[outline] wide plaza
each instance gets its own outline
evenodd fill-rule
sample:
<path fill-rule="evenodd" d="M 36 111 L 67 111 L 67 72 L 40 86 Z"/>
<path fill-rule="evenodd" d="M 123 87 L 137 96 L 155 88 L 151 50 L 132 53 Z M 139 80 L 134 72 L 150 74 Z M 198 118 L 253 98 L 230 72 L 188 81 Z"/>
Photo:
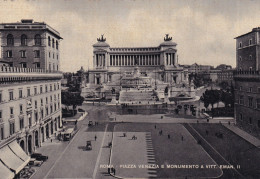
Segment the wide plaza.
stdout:
<path fill-rule="evenodd" d="M 112 121 L 109 117 L 109 113 L 116 107 L 99 104 L 86 104 L 82 106 L 88 113 L 87 117 L 78 123 L 79 130 L 71 140 L 67 142 L 61 142 L 57 140 L 49 141 L 37 151 L 49 156 L 50 159 L 40 167 L 36 167 L 36 172 L 32 178 L 121 178 L 228 178 L 232 177 L 239 178 L 249 177 L 254 178 L 259 176 L 259 167 L 253 164 L 260 161 L 259 149 L 225 127 L 229 123 L 233 123 L 233 119 L 213 119 L 208 122 L 204 119 L 186 119 L 171 117 L 167 114 L 139 115 L 115 115 L 116 119 Z M 92 150 L 86 152 L 85 147 L 88 140 L 92 141 Z M 98 122 L 98 124 L 91 127 L 87 126 L 89 121 Z M 225 136 L 221 139 L 214 134 L 220 132 Z M 115 173 L 109 172 L 109 167 L 115 168 Z M 108 147 L 111 141 L 113 147 Z"/>

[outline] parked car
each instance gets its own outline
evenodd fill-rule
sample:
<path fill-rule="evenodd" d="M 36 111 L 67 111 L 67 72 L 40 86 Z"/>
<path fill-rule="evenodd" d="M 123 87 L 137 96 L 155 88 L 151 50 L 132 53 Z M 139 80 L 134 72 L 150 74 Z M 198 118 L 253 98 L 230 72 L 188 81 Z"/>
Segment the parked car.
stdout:
<path fill-rule="evenodd" d="M 29 162 L 29 165 L 36 166 L 41 166 L 43 162 L 42 160 L 36 160 L 35 158 L 31 158 Z"/>
<path fill-rule="evenodd" d="M 86 111 L 80 108 L 78 108 L 78 112 L 84 112 Z"/>
<path fill-rule="evenodd" d="M 35 158 L 36 160 L 45 161 L 48 159 L 48 156 L 43 155 L 39 153 L 33 153 L 31 156 L 31 158 Z"/>
<path fill-rule="evenodd" d="M 87 141 L 86 144 L 86 150 L 92 150 L 92 148 L 91 141 Z"/>

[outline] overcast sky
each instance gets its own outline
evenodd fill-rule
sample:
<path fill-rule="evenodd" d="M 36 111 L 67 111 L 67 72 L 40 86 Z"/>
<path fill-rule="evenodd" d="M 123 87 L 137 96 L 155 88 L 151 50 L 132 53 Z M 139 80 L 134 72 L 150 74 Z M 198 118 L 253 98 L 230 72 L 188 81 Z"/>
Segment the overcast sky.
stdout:
<path fill-rule="evenodd" d="M 82 66 L 87 69 L 92 67 L 93 55 L 93 45 L 101 34 L 105 34 L 107 41 L 111 47 L 146 47 L 159 46 L 167 32 L 173 37 L 173 41 L 179 45 L 177 46 L 180 64 L 191 64 L 196 63 L 216 66 L 223 63 L 235 66 L 235 42 L 234 37 L 249 32 L 252 28 L 260 26 L 260 0 L 152 0 L 57 0 L 0 0 L 0 22 L 16 22 L 26 18 L 34 19 L 34 21 L 40 22 L 44 21 L 58 31 L 64 39 L 61 43 L 61 70 L 66 71 L 77 71 Z"/>

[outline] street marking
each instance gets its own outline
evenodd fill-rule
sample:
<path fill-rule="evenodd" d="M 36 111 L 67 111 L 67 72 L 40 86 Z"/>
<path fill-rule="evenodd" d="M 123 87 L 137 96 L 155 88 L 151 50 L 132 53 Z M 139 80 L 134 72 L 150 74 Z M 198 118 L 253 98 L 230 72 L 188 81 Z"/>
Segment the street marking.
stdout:
<path fill-rule="evenodd" d="M 98 168 L 99 160 L 100 160 L 103 147 L 101 146 L 103 146 L 106 135 L 108 124 L 106 124 L 106 126 L 103 137 L 101 145 L 98 156 L 95 167 L 93 175 L 93 179 L 97 178 L 96 177 L 97 172 Z"/>
<path fill-rule="evenodd" d="M 44 178 L 48 178 L 47 177 L 53 169 L 57 163 L 61 158 L 71 144 L 78 134 L 79 133 L 82 126 L 81 125 L 78 131 L 74 136 L 70 142 L 69 140 L 69 143 L 59 157 L 55 162 L 48 172 L 47 173 Z"/>

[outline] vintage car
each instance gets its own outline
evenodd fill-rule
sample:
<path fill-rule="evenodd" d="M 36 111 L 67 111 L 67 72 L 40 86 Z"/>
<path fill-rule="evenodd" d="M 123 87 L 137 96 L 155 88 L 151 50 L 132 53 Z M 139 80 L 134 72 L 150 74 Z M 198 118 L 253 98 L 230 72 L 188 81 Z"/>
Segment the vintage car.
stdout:
<path fill-rule="evenodd" d="M 31 158 L 29 162 L 29 165 L 36 166 L 41 166 L 43 162 L 42 160 L 36 160 L 35 158 Z"/>
<path fill-rule="evenodd" d="M 42 161 L 46 161 L 48 158 L 48 156 L 43 155 L 39 153 L 33 153 L 32 155 L 31 153 L 31 158 L 35 158 L 37 160 Z"/>

